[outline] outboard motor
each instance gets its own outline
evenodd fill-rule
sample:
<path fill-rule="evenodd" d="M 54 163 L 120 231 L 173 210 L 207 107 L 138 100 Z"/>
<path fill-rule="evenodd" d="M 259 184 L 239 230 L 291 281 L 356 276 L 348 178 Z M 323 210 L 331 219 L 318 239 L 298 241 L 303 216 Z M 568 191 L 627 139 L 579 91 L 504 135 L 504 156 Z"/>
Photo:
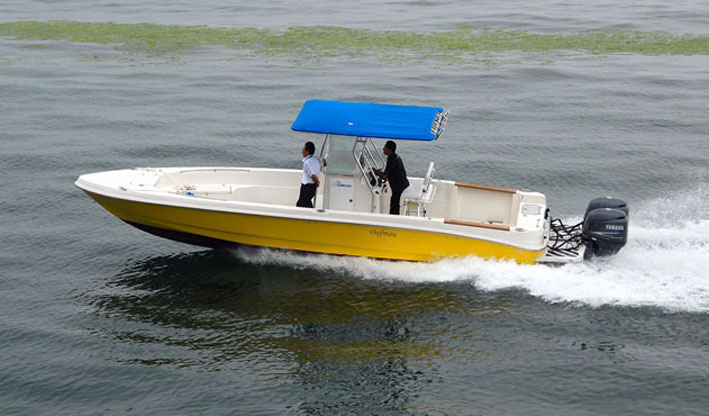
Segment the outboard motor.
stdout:
<path fill-rule="evenodd" d="M 606 197 L 604 198 L 596 198 L 589 203 L 584 218 L 582 232 L 582 240 L 586 247 L 584 254 L 584 259 L 587 260 L 595 256 L 605 256 L 612 255 L 618 252 L 627 242 L 628 224 L 628 218 L 629 210 L 627 205 L 624 201 L 614 198 Z"/>

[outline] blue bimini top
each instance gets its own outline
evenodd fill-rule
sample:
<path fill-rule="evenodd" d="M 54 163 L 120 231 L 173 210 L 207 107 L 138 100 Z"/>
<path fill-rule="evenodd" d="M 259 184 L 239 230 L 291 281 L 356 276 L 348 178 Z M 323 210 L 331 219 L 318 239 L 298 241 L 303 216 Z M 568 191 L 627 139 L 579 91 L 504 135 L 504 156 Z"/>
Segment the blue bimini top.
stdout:
<path fill-rule="evenodd" d="M 390 105 L 382 104 L 317 100 L 307 100 L 291 127 L 294 131 L 362 137 L 426 141 L 434 141 L 443 133 L 447 116 L 447 112 L 442 108 L 432 107 Z"/>

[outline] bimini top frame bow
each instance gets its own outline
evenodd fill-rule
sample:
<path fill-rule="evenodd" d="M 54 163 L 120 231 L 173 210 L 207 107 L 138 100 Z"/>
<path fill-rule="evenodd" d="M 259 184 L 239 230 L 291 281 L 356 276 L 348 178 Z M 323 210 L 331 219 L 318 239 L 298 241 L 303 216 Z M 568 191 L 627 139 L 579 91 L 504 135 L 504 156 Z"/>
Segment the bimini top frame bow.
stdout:
<path fill-rule="evenodd" d="M 331 135 L 425 141 L 436 141 L 444 131 L 448 113 L 443 108 L 435 107 L 407 106 L 370 103 L 348 102 L 321 100 L 307 100 L 290 129 L 296 131 Z"/>

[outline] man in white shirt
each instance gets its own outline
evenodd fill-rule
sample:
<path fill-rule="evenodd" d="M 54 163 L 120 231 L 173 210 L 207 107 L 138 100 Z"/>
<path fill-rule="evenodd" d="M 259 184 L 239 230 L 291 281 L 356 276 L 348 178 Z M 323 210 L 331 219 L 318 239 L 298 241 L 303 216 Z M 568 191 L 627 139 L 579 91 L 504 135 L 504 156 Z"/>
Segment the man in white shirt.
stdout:
<path fill-rule="evenodd" d="M 304 207 L 313 208 L 313 198 L 319 185 L 318 173 L 320 172 L 320 165 L 318 159 L 314 157 L 315 149 L 315 145 L 311 142 L 306 142 L 302 150 L 303 162 L 303 176 L 301 181 L 300 194 L 296 206 L 299 207 Z"/>

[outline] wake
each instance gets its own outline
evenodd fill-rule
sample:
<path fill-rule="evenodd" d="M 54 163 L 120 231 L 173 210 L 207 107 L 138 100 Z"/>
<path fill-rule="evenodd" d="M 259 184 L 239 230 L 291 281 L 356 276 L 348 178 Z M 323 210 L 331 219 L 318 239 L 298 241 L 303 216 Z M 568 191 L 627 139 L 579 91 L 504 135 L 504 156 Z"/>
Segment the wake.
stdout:
<path fill-rule="evenodd" d="M 408 282 L 437 282 L 468 281 L 479 290 L 490 291 L 521 289 L 549 303 L 562 303 L 581 306 L 657 307 L 673 312 L 709 312 L 709 210 L 705 205 L 709 197 L 709 184 L 704 184 L 690 191 L 678 193 L 641 204 L 630 212 L 629 243 L 615 256 L 582 263 L 553 267 L 541 265 L 518 265 L 514 263 L 487 261 L 472 257 L 428 263 L 393 262 L 359 258 L 301 254 L 271 250 L 236 250 L 235 255 L 243 261 L 256 264 L 286 266 L 298 269 L 308 269 L 352 275 L 364 279 L 379 279 Z"/>

